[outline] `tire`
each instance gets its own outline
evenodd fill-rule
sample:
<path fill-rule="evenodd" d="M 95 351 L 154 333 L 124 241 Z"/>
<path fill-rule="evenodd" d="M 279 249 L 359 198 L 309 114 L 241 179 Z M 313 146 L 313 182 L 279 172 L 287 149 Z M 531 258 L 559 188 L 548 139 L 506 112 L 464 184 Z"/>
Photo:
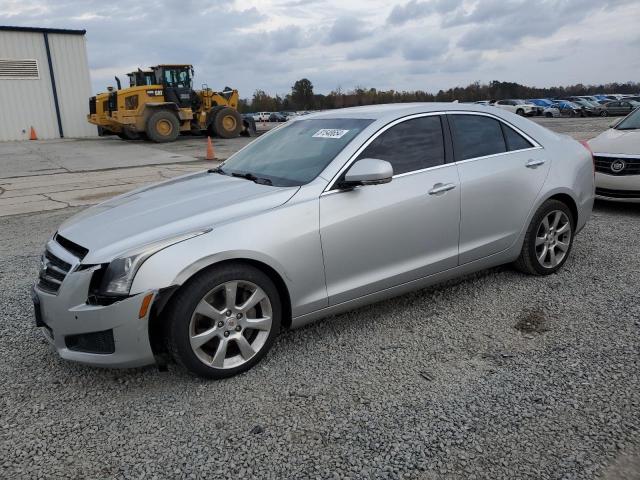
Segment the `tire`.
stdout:
<path fill-rule="evenodd" d="M 524 110 L 522 109 L 517 109 L 516 114 L 522 116 L 524 116 Z"/>
<path fill-rule="evenodd" d="M 556 272 L 562 267 L 570 255 L 575 234 L 575 218 L 569 207 L 565 203 L 552 199 L 546 201 L 538 210 L 534 216 L 526 232 L 522 249 L 519 257 L 514 264 L 517 269 L 524 273 L 532 275 L 548 275 Z M 545 242 L 536 246 L 537 240 L 541 240 L 545 231 L 544 223 L 547 219 L 549 227 L 553 225 L 557 213 L 560 219 L 547 240 L 545 236 Z M 562 258 L 552 257 L 551 253 L 546 253 L 542 262 L 539 258 L 546 247 L 547 251 L 562 252 Z M 559 256 L 559 252 L 554 254 Z"/>
<path fill-rule="evenodd" d="M 549 112 L 547 112 L 546 114 L 545 112 L 545 117 L 548 118 L 552 118 L 553 116 L 553 114 Z"/>
<path fill-rule="evenodd" d="M 241 115 L 235 110 L 226 106 L 217 113 L 213 121 L 214 130 L 217 135 L 222 138 L 234 138 L 238 136 L 242 130 L 243 124 Z"/>
<path fill-rule="evenodd" d="M 139 133 L 129 129 L 124 128 L 121 132 L 117 133 L 118 137 L 124 140 L 136 140 L 140 139 L 140 135 Z"/>
<path fill-rule="evenodd" d="M 179 135 L 180 131 L 180 126 L 177 116 L 173 113 L 167 110 L 160 110 L 155 112 L 147 119 L 146 128 L 146 133 L 149 139 L 158 143 L 163 143 L 175 141 Z"/>
<path fill-rule="evenodd" d="M 175 360 L 193 374 L 205 378 L 217 379 L 229 377 L 248 370 L 258 363 L 271 347 L 280 329 L 282 314 L 281 301 L 276 287 L 271 279 L 257 268 L 242 263 L 231 263 L 204 271 L 189 281 L 177 292 L 168 309 L 166 337 L 169 351 Z M 251 299 L 252 292 L 259 297 L 264 296 L 256 305 L 243 309 L 242 303 Z M 232 301 L 227 299 L 230 286 L 235 284 L 237 295 Z M 192 341 L 203 344 L 192 347 Z M 247 325 L 256 325 L 261 328 L 251 328 Z M 198 310 L 207 314 L 202 316 Z"/>
<path fill-rule="evenodd" d="M 602 117 L 606 117 L 608 116 L 608 112 L 604 110 L 600 112 L 600 116 Z"/>

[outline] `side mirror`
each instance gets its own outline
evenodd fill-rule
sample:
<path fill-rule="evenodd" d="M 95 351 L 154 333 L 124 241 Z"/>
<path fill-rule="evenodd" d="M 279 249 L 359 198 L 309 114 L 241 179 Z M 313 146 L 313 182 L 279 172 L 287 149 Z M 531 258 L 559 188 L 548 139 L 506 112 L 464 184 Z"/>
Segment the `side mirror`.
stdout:
<path fill-rule="evenodd" d="M 374 185 L 388 183 L 392 180 L 393 174 L 393 166 L 387 161 L 370 158 L 366 158 L 357 161 L 352 165 L 346 173 L 344 180 L 338 185 L 342 188 L 347 188 L 362 185 Z"/>

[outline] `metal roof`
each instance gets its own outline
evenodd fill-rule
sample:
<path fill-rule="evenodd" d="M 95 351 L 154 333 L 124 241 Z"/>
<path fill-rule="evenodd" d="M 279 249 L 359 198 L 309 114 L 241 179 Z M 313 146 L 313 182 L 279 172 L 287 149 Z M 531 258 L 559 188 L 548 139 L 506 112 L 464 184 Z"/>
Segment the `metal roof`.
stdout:
<path fill-rule="evenodd" d="M 4 26 L 0 25 L 0 31 L 14 31 L 19 32 L 42 33 L 60 34 L 79 35 L 85 35 L 87 30 L 77 30 L 69 29 L 51 28 L 35 27 L 13 26 Z"/>

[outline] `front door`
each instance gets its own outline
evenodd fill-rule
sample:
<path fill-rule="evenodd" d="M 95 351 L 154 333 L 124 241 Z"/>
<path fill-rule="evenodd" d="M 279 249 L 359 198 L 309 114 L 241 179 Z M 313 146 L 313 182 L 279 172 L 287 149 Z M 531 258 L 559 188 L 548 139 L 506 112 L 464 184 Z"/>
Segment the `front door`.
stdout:
<path fill-rule="evenodd" d="M 389 161 L 394 169 L 394 177 L 389 184 L 364 186 L 349 190 L 331 189 L 320 197 L 320 229 L 330 306 L 337 304 L 457 266 L 460 207 L 460 187 L 456 165 L 445 162 L 445 147 L 441 118 L 437 115 L 427 115 L 399 122 L 389 127 L 369 142 L 358 158 L 375 158 Z"/>

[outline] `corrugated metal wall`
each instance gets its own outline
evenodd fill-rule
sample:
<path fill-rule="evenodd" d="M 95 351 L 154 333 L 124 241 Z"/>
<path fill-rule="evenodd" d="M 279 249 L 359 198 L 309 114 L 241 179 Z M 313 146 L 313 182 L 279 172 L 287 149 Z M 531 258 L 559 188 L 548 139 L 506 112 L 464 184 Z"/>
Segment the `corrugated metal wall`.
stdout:
<path fill-rule="evenodd" d="M 0 58 L 17 59 L 36 59 L 38 63 L 39 79 L 0 79 L 0 141 L 29 139 L 30 126 L 34 126 L 39 139 L 59 138 L 59 133 L 43 33 L 37 32 L 0 31 Z M 88 101 L 91 91 L 86 49 L 85 36 L 49 33 L 48 36 L 56 83 L 64 136 L 69 137 L 83 137 L 97 135 L 96 128 L 85 120 L 88 109 Z"/>
<path fill-rule="evenodd" d="M 76 35 L 48 34 L 49 42 L 63 127 L 65 137 L 84 137 L 98 135 L 96 126 L 88 123 L 86 117 L 89 112 L 89 98 L 91 94 L 91 87 L 86 48 L 86 41 L 84 36 Z"/>
<path fill-rule="evenodd" d="M 0 79 L 0 141 L 28 139 L 31 125 L 35 128 L 39 138 L 59 138 L 58 129 L 43 35 L 42 33 L 0 31 L 0 58 L 17 59 L 37 59 L 40 79 L 14 79 L 10 80 Z"/>

